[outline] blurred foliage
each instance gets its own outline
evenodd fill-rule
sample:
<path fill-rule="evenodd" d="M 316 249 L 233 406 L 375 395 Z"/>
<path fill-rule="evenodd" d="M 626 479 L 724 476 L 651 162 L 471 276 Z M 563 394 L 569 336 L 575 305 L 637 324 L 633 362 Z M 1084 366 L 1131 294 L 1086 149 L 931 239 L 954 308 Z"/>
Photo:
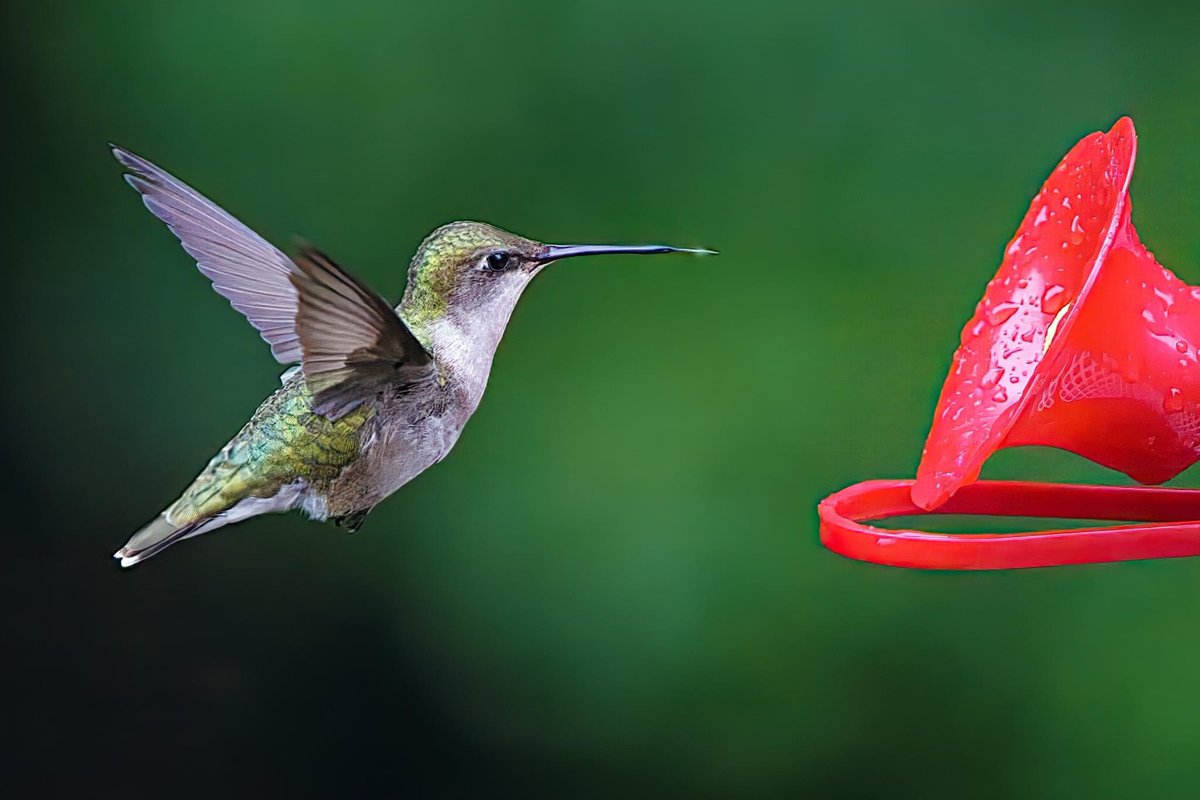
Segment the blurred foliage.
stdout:
<path fill-rule="evenodd" d="M 0 27 L 6 92 L 5 239 L 10 258 L 4 335 L 17 359 L 4 392 L 8 728 L 19 739 L 6 780 L 35 780 L 46 794 L 369 796 L 381 794 L 892 797 L 1196 797 L 1200 724 L 1191 685 L 1200 651 L 1190 608 L 1200 594 L 1200 559 L 965 576 L 909 572 L 850 563 L 818 547 L 814 506 L 822 495 L 861 478 L 911 475 L 958 333 L 1041 180 L 1076 139 L 1130 112 L 1142 137 L 1133 211 L 1143 239 L 1185 279 L 1200 283 L 1199 13 L 1193 5 L 1017 2 L 811 5 L 787 2 L 136 3 L 9 4 Z M 719 259 L 585 260 L 548 271 L 527 293 L 500 350 L 488 395 L 451 458 L 383 504 L 355 537 L 290 516 L 251 521 L 120 574 L 107 555 L 176 494 L 274 386 L 280 367 L 119 179 L 106 139 L 158 160 L 279 244 L 300 233 L 395 298 L 410 254 L 429 229 L 454 218 L 479 218 L 546 241 L 660 241 L 721 249 Z M 1120 477 L 1061 452 L 1004 451 L 985 475 L 1118 482 Z"/>

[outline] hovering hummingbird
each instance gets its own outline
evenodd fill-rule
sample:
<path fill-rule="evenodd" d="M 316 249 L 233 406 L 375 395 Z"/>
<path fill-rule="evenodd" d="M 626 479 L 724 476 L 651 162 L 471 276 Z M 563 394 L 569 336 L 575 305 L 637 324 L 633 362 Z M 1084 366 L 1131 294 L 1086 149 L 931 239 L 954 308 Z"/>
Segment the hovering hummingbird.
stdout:
<path fill-rule="evenodd" d="M 479 222 L 459 221 L 439 227 L 422 242 L 410 264 L 406 292 L 396 308 L 318 250 L 304 245 L 292 259 L 180 180 L 123 148 L 111 147 L 148 209 L 168 226 L 213 285 L 259 332 L 280 364 L 294 365 L 281 375 L 281 384 L 173 504 L 131 538 L 114 556 L 125 568 L 152 557 L 174 543 L 259 514 L 299 509 L 315 520 L 329 520 L 354 532 L 378 503 L 447 455 L 482 398 L 496 349 L 522 290 L 549 263 L 569 257 L 601 254 L 712 253 L 706 250 L 662 246 L 546 245 Z"/>

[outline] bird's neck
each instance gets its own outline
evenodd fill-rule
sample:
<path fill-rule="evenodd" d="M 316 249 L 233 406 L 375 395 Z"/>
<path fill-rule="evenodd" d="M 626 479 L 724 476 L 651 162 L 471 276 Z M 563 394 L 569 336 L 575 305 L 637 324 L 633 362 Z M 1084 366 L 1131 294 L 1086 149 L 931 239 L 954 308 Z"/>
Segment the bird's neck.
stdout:
<path fill-rule="evenodd" d="M 462 315 L 450 310 L 438 317 L 421 319 L 421 315 L 408 316 L 402 304 L 397 311 L 419 341 L 432 354 L 441 374 L 447 383 L 462 396 L 469 410 L 473 411 L 480 401 L 486 387 L 494 356 L 508 320 L 508 313 L 501 319 L 489 314 Z"/>

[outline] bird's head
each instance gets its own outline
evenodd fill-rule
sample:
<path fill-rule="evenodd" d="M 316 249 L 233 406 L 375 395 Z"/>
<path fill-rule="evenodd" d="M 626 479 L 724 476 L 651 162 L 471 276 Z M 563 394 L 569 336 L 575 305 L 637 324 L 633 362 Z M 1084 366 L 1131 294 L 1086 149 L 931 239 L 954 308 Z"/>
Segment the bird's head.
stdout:
<path fill-rule="evenodd" d="M 402 304 L 402 311 L 408 323 L 418 330 L 445 320 L 464 328 L 495 331 L 498 338 L 524 288 L 548 264 L 568 257 L 607 254 L 647 254 L 677 252 L 707 253 L 712 251 L 694 250 L 657 245 L 628 246 L 618 245 L 550 245 L 528 239 L 481 222 L 459 221 L 439 227 L 423 241 L 410 264 L 407 289 Z"/>

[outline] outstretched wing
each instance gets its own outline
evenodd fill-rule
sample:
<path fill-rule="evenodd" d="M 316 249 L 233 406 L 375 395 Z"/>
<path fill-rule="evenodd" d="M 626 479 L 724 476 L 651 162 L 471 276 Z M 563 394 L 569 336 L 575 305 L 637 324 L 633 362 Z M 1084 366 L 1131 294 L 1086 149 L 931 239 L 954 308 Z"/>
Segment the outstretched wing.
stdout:
<path fill-rule="evenodd" d="M 410 384 L 432 375 L 432 359 L 385 300 L 317 251 L 306 247 L 295 262 L 232 216 L 175 177 L 126 150 L 112 146 L 113 155 L 127 170 L 126 181 L 141 194 L 146 207 L 167 225 L 215 288 L 260 332 L 280 364 L 301 363 L 318 412 L 336 420 L 387 383 Z"/>
<path fill-rule="evenodd" d="M 196 259 L 199 270 L 214 283 L 212 287 L 244 315 L 270 345 L 276 360 L 285 364 L 301 361 L 302 353 L 294 322 L 298 309 L 298 295 L 290 280 L 294 266 L 289 258 L 232 216 L 188 186 L 144 159 L 115 146 L 111 152 L 128 171 L 124 179 L 140 193 L 147 208 L 167 225 L 188 253 Z"/>

